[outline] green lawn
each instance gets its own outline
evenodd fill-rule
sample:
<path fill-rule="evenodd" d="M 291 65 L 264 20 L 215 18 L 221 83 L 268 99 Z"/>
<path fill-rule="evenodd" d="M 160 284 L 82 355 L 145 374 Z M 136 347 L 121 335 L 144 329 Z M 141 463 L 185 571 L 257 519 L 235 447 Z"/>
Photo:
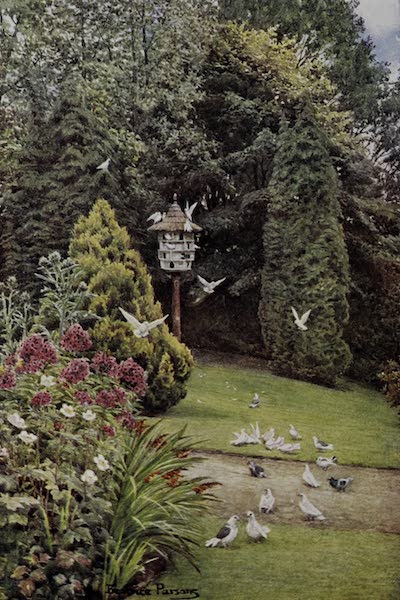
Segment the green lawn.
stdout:
<path fill-rule="evenodd" d="M 167 413 L 164 422 L 170 431 L 187 424 L 187 433 L 202 441 L 199 447 L 239 453 L 312 461 L 319 453 L 313 448 L 312 435 L 334 444 L 334 452 L 342 464 L 349 464 L 384 467 L 400 467 L 398 417 L 396 413 L 387 403 L 382 394 L 370 388 L 346 381 L 342 390 L 328 388 L 275 376 L 263 371 L 233 367 L 207 365 L 196 367 L 190 380 L 187 398 Z M 301 452 L 296 455 L 285 455 L 276 451 L 268 452 L 261 444 L 236 448 L 230 444 L 234 432 L 258 420 L 262 432 L 272 426 L 289 441 L 288 427 L 291 422 L 303 435 Z M 247 407 L 254 393 L 258 392 L 262 400 L 261 408 L 251 410 Z"/>
<path fill-rule="evenodd" d="M 167 588 L 199 588 L 200 600 L 264 600 L 269 597 L 275 600 L 361 600 L 398 600 L 400 593 L 398 581 L 398 559 L 400 548 L 399 536 L 370 532 L 326 530 L 311 526 L 273 526 L 269 539 L 261 544 L 248 544 L 242 522 L 240 534 L 230 549 L 206 549 L 203 545 L 197 552 L 198 564 L 201 570 L 200 576 L 187 562 L 179 561 L 177 571 L 164 574 L 159 580 Z M 211 517 L 203 522 L 204 541 L 213 536 L 221 524 L 220 520 Z"/>

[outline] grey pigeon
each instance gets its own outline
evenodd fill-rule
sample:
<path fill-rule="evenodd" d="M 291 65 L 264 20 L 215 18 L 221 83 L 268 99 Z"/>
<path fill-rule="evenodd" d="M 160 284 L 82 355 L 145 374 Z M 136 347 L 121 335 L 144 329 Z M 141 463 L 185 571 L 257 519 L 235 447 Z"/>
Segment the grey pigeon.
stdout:
<path fill-rule="evenodd" d="M 230 544 L 234 541 L 238 533 L 237 521 L 239 521 L 240 517 L 234 514 L 228 521 L 220 530 L 215 537 L 211 539 L 206 541 L 205 546 L 208 547 L 215 547 L 221 545 L 226 548 Z"/>
<path fill-rule="evenodd" d="M 314 446 L 319 450 L 324 451 L 333 450 L 333 445 L 325 442 L 319 439 L 318 438 L 317 436 L 313 436 Z"/>
<path fill-rule="evenodd" d="M 266 476 L 264 469 L 253 461 L 248 461 L 248 463 L 247 463 L 249 467 L 251 476 L 258 478 L 265 478 Z"/>
<path fill-rule="evenodd" d="M 258 394 L 256 393 L 255 393 L 252 401 L 249 405 L 249 408 L 258 408 L 260 405 L 260 399 Z"/>
<path fill-rule="evenodd" d="M 328 480 L 330 485 L 339 492 L 342 491 L 344 492 L 349 485 L 353 482 L 354 478 L 352 477 L 345 478 L 341 478 L 335 479 L 337 478 L 329 477 Z"/>
<path fill-rule="evenodd" d="M 247 515 L 248 519 L 248 523 L 246 527 L 246 531 L 249 537 L 255 541 L 260 541 L 263 539 L 267 539 L 268 533 L 270 533 L 270 529 L 266 526 L 264 526 L 258 523 L 253 512 L 248 510 Z"/>

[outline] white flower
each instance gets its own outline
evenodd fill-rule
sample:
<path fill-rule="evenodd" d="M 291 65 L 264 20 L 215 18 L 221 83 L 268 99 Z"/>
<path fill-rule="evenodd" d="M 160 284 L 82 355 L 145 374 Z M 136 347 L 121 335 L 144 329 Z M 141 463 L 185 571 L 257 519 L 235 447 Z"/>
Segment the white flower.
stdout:
<path fill-rule="evenodd" d="M 62 407 L 60 410 L 61 413 L 65 416 L 69 418 L 75 417 L 77 415 L 76 414 L 73 407 L 65 403 L 63 403 Z"/>
<path fill-rule="evenodd" d="M 98 479 L 96 475 L 93 470 L 88 469 L 81 475 L 80 479 L 85 483 L 89 485 L 93 485 L 97 480 Z"/>
<path fill-rule="evenodd" d="M 8 448 L 3 447 L 1 448 L 0 449 L 0 458 L 7 458 L 9 457 L 9 453 L 7 449 Z"/>
<path fill-rule="evenodd" d="M 94 461 L 100 471 L 105 471 L 109 469 L 110 468 L 110 464 L 109 463 L 102 454 L 100 454 L 95 457 L 94 456 Z"/>
<path fill-rule="evenodd" d="M 96 418 L 96 414 L 90 409 L 88 409 L 88 410 L 82 413 L 83 420 L 84 419 L 88 421 L 94 421 Z"/>
<path fill-rule="evenodd" d="M 51 387 L 55 385 L 56 383 L 55 377 L 51 376 L 42 375 L 40 381 L 40 385 L 46 387 Z"/>
<path fill-rule="evenodd" d="M 17 437 L 21 439 L 24 443 L 28 445 L 32 444 L 37 440 L 37 436 L 34 434 L 27 433 L 26 431 L 21 431 L 18 435 Z"/>
<path fill-rule="evenodd" d="M 15 413 L 7 415 L 7 420 L 13 425 L 19 429 L 26 429 L 26 425 L 25 420 L 21 417 L 20 417 L 18 413 Z"/>

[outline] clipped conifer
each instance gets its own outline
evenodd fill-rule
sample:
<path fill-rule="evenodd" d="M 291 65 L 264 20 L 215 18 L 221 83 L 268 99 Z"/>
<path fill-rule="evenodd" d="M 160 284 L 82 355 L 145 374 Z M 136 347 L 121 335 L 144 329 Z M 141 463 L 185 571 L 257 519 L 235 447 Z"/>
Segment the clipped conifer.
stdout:
<path fill-rule="evenodd" d="M 326 137 L 317 122 L 310 104 L 305 100 L 302 110 L 293 127 L 282 124 L 270 188 L 270 205 L 263 236 L 265 262 L 262 273 L 262 285 L 259 315 L 264 341 L 273 368 L 276 372 L 298 378 L 333 385 L 339 376 L 345 372 L 351 360 L 349 348 L 343 339 L 343 329 L 348 320 L 348 303 L 346 297 L 349 285 L 348 259 L 341 222 L 337 177 L 329 156 Z M 302 331 L 295 325 L 291 306 L 301 315 L 311 308 L 307 331 Z"/>
<path fill-rule="evenodd" d="M 153 330 L 147 338 L 136 338 L 132 328 L 121 315 L 119 307 L 123 308 L 132 314 L 140 321 L 152 321 L 162 316 L 161 305 L 155 301 L 151 278 L 138 251 L 132 248 L 130 239 L 126 229 L 118 224 L 114 211 L 106 200 L 100 199 L 95 204 L 87 217 L 81 217 L 75 226 L 70 248 L 70 255 L 84 270 L 89 291 L 97 295 L 90 301 L 89 309 L 101 318 L 95 324 L 90 333 L 93 343 L 97 350 L 113 353 L 120 361 L 131 356 L 144 367 L 148 375 L 148 392 L 144 401 L 144 409 L 151 414 L 165 411 L 184 397 L 186 393 L 185 383 L 189 377 L 193 364 L 193 359 L 189 349 L 172 335 L 165 323 Z"/>

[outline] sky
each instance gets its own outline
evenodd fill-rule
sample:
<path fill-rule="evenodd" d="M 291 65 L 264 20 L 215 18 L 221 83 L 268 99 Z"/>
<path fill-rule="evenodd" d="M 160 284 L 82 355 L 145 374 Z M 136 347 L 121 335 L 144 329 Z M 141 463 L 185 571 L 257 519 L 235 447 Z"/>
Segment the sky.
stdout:
<path fill-rule="evenodd" d="M 371 37 L 376 46 L 376 55 L 378 60 L 391 62 L 392 77 L 395 77 L 400 67 L 400 0 L 360 0 L 360 4 L 358 8 L 358 12 L 364 19 L 367 31 Z"/>

